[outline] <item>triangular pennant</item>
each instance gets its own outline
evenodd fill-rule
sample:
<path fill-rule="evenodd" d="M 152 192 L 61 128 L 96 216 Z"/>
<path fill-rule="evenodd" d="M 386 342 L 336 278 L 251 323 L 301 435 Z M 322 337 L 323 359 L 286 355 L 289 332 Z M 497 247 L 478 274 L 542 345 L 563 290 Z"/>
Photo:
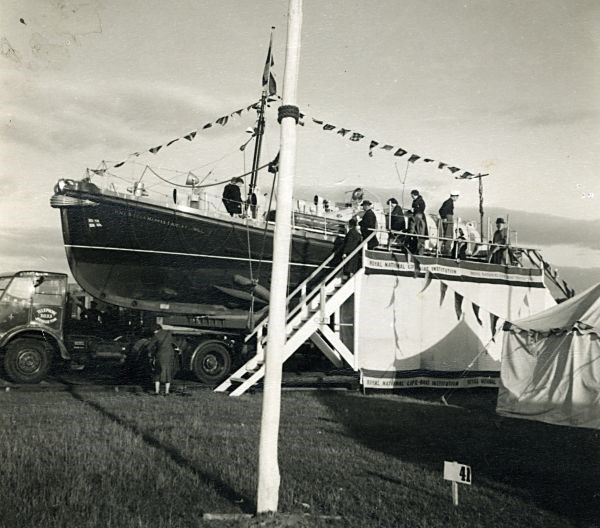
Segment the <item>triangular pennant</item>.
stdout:
<path fill-rule="evenodd" d="M 341 135 L 342 136 L 346 136 L 351 130 L 343 128 L 339 128 L 337 132 L 337 134 Z"/>
<path fill-rule="evenodd" d="M 470 303 L 472 304 L 472 309 L 476 319 L 480 326 L 484 325 L 483 324 L 480 318 L 479 313 L 480 307 L 474 303 Z"/>
<path fill-rule="evenodd" d="M 473 174 L 469 172 L 465 171 L 457 178 L 462 179 L 468 179 L 473 176 Z"/>
<path fill-rule="evenodd" d="M 457 167 L 448 167 L 448 171 L 449 170 L 453 173 L 455 173 L 461 169 Z"/>
<path fill-rule="evenodd" d="M 323 126 L 323 130 L 328 131 L 333 130 L 337 127 L 335 126 L 330 124 L 326 124 Z"/>
<path fill-rule="evenodd" d="M 406 153 L 407 155 L 407 151 L 401 148 L 398 148 L 394 154 L 394 156 L 398 156 L 400 157 L 405 155 Z"/>
<path fill-rule="evenodd" d="M 381 150 L 389 151 L 393 150 L 394 146 L 392 145 L 387 144 L 379 148 L 383 149 Z"/>
<path fill-rule="evenodd" d="M 115 168 L 118 168 L 124 165 L 125 161 L 123 161 L 118 163 L 112 166 Z"/>
<path fill-rule="evenodd" d="M 526 293 L 523 300 L 523 302 L 525 306 L 529 307 L 529 303 L 528 296 Z"/>
<path fill-rule="evenodd" d="M 360 134 L 361 133 L 354 132 L 349 139 L 351 140 L 349 141 L 359 141 L 364 138 L 364 135 Z"/>
<path fill-rule="evenodd" d="M 422 160 L 426 163 L 430 163 L 434 161 L 435 160 L 428 158 L 426 158 Z"/>
<path fill-rule="evenodd" d="M 174 143 L 175 142 L 179 140 L 181 138 L 177 138 L 172 140 L 166 144 L 166 147 L 168 147 Z"/>
<path fill-rule="evenodd" d="M 238 116 L 241 116 L 241 114 L 243 110 L 244 109 L 240 109 L 236 111 L 232 114 L 232 115 L 234 114 Z"/>
<path fill-rule="evenodd" d="M 438 169 L 442 169 L 448 166 L 447 165 L 447 164 L 443 162 L 439 162 L 438 165 Z"/>
<path fill-rule="evenodd" d="M 149 152 L 156 154 L 162 147 L 162 145 L 155 147 L 149 149 Z"/>
<path fill-rule="evenodd" d="M 429 270 L 427 270 L 425 276 L 425 284 L 421 291 L 418 293 L 421 294 L 428 288 L 432 281 L 432 279 L 431 274 Z"/>
<path fill-rule="evenodd" d="M 250 105 L 246 107 L 246 111 L 250 111 L 253 107 L 254 109 L 254 104 Z"/>
<path fill-rule="evenodd" d="M 462 308 L 463 296 L 455 292 L 455 310 L 457 318 L 460 320 L 462 315 Z"/>
<path fill-rule="evenodd" d="M 206 123 L 203 127 L 203 129 L 207 129 L 213 126 L 213 124 L 211 123 Z"/>
<path fill-rule="evenodd" d="M 318 120 L 314 118 L 312 118 L 312 120 L 315 124 L 322 125 L 324 124 L 324 121 Z"/>
<path fill-rule="evenodd" d="M 408 160 L 409 162 L 414 163 L 419 159 L 420 159 L 420 156 L 418 155 L 412 154 Z"/>
<path fill-rule="evenodd" d="M 228 123 L 229 116 L 222 116 L 216 120 L 216 123 L 220 124 L 222 126 L 226 125 L 227 121 Z"/>
<path fill-rule="evenodd" d="M 191 132 L 185 136 L 184 137 L 186 140 L 191 141 L 193 140 L 197 133 L 197 131 L 192 131 L 194 132 Z"/>
<path fill-rule="evenodd" d="M 373 149 L 380 143 L 374 140 L 371 140 L 369 147 L 369 156 L 372 157 L 373 155 Z"/>
<path fill-rule="evenodd" d="M 89 169 L 90 171 L 91 172 L 98 175 L 103 175 L 106 171 L 106 169 Z"/>
<path fill-rule="evenodd" d="M 495 335 L 497 330 L 496 327 L 499 318 L 496 314 L 490 313 L 490 324 L 492 337 L 492 341 L 496 342 L 495 341 Z"/>
<path fill-rule="evenodd" d="M 444 301 L 448 287 L 446 283 L 442 282 L 440 282 L 440 299 L 439 303 L 440 307 L 441 307 Z"/>

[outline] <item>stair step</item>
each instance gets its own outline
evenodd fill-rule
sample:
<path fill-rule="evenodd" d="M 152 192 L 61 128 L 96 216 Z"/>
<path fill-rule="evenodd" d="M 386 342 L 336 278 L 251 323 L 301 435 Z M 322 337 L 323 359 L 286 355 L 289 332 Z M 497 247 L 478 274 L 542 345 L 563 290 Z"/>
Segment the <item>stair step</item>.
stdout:
<path fill-rule="evenodd" d="M 241 377 L 232 377 L 228 380 L 232 383 L 233 383 L 241 384 L 247 381 L 247 378 Z"/>

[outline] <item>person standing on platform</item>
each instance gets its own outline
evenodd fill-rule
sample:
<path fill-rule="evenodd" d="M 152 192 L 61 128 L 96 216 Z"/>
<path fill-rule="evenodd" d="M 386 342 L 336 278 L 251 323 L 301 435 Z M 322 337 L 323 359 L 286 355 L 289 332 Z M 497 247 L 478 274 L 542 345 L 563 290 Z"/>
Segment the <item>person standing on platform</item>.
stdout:
<path fill-rule="evenodd" d="M 449 198 L 445 200 L 439 210 L 439 214 L 441 221 L 441 236 L 447 239 L 454 239 L 454 204 L 458 199 L 460 194 L 459 191 L 452 191 Z M 443 240 L 441 246 L 441 254 L 445 256 L 450 256 L 453 240 Z"/>
<path fill-rule="evenodd" d="M 178 369 L 178 364 L 176 350 L 176 343 L 172 334 L 169 330 L 164 330 L 160 324 L 157 324 L 154 329 L 154 335 L 148 344 L 148 353 L 153 367 L 155 394 L 160 394 L 160 383 L 163 383 L 165 387 L 165 396 L 169 395 L 172 381 Z"/>
<path fill-rule="evenodd" d="M 225 187 L 223 191 L 222 200 L 225 207 L 230 216 L 238 215 L 242 213 L 242 201 L 240 185 L 244 182 L 240 177 L 234 177 Z"/>
<path fill-rule="evenodd" d="M 342 258 L 344 245 L 347 232 L 345 226 L 339 226 L 338 233 L 333 243 L 333 258 L 331 261 L 330 266 L 335 267 L 342 262 Z"/>
<path fill-rule="evenodd" d="M 416 235 L 420 235 L 416 241 L 416 253 L 420 255 L 423 253 L 425 238 L 427 231 L 425 215 L 426 204 L 419 191 L 415 189 L 411 191 L 411 196 L 413 199 L 412 203 L 413 223 L 413 231 Z"/>
<path fill-rule="evenodd" d="M 497 218 L 496 223 L 496 230 L 493 235 L 490 258 L 490 262 L 496 264 L 501 264 L 506 265 L 510 264 L 510 260 L 508 248 L 506 247 L 508 238 L 507 230 L 503 218 Z"/>
<path fill-rule="evenodd" d="M 361 221 L 359 222 L 360 230 L 363 240 L 367 238 L 373 232 L 377 230 L 377 220 L 374 212 L 372 209 L 372 203 L 368 200 L 364 200 L 361 205 L 364 211 Z M 379 242 L 376 235 L 369 240 L 367 245 L 368 249 L 372 250 L 379 245 Z"/>
<path fill-rule="evenodd" d="M 351 218 L 349 221 L 349 228 L 344 240 L 344 244 L 342 250 L 342 259 L 344 259 L 363 243 L 363 237 L 357 228 L 358 224 L 356 218 Z M 359 251 L 355 256 L 346 263 L 343 269 L 343 275 L 346 277 L 350 277 L 360 269 L 361 265 L 361 255 Z"/>

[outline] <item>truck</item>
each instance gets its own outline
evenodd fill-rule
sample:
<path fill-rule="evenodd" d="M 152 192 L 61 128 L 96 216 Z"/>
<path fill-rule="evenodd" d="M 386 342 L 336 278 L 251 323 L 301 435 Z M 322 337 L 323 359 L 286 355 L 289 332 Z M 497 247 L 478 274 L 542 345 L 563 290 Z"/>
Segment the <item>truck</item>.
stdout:
<path fill-rule="evenodd" d="M 243 346 L 245 325 L 239 319 L 229 322 L 223 318 L 161 314 L 156 314 L 108 306 L 104 312 L 95 307 L 99 301 L 87 298 L 87 302 L 68 291 L 68 276 L 62 273 L 32 270 L 0 274 L 0 360 L 6 377 L 14 383 L 35 384 L 45 379 L 53 366 L 61 365 L 78 370 L 101 364 L 119 365 L 126 371 L 143 367 L 147 358 L 144 346 L 152 334 L 152 328 L 157 321 L 171 331 L 177 340 L 180 371 L 188 372 L 200 381 L 211 386 L 217 385 L 227 377 L 233 367 L 243 359 L 247 352 Z"/>

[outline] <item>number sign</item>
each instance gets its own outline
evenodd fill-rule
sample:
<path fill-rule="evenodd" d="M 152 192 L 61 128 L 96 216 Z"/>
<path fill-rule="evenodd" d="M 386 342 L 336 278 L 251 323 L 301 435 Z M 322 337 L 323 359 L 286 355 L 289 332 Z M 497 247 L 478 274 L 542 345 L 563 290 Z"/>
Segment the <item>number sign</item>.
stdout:
<path fill-rule="evenodd" d="M 470 466 L 458 463 L 459 462 L 450 462 L 444 461 L 444 479 L 463 484 L 471 485 L 472 475 Z"/>

